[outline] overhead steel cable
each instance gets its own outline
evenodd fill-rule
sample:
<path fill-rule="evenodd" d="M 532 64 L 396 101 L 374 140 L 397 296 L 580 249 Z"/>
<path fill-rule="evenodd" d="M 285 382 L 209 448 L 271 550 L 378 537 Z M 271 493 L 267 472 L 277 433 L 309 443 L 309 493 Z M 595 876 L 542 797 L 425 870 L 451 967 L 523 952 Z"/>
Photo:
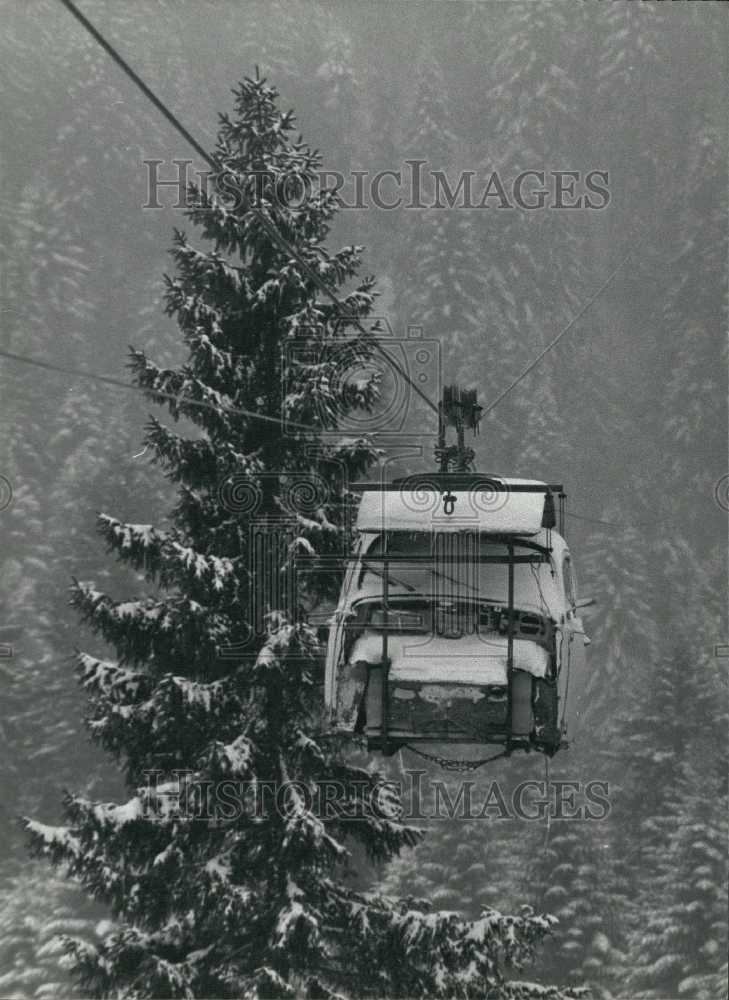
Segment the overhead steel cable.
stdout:
<path fill-rule="evenodd" d="M 648 527 L 653 527 L 660 524 L 671 523 L 676 523 L 671 519 L 661 519 L 650 521 L 632 523 L 616 522 L 582 515 L 567 508 L 565 511 L 566 516 L 590 523 L 621 529 L 634 529 Z"/>
<path fill-rule="evenodd" d="M 218 413 L 223 412 L 256 420 L 311 432 L 327 430 L 316 425 L 309 425 L 266 415 L 230 404 L 215 404 L 151 387 L 146 387 L 111 376 L 101 374 L 85 369 L 55 363 L 5 350 L 0 348 L 0 356 L 15 362 L 40 368 L 45 370 L 74 376 L 132 391 L 139 392 L 147 396 L 157 396 L 186 407 L 206 409 Z"/>
<path fill-rule="evenodd" d="M 63 5 L 104 49 L 128 77 L 154 105 L 167 120 L 215 172 L 222 166 L 195 139 L 176 116 L 129 65 L 120 54 L 70 0 L 59 0 Z M 346 311 L 340 298 L 289 243 L 258 205 L 251 203 L 249 209 L 273 241 L 298 264 L 312 282 L 335 306 L 340 316 L 366 337 L 372 332 L 365 329 L 358 317 Z M 439 413 L 438 407 L 409 376 L 403 367 L 375 340 L 367 341 L 409 385 L 434 412 Z"/>
<path fill-rule="evenodd" d="M 174 128 L 179 132 L 192 147 L 214 170 L 217 166 L 210 156 L 174 114 L 156 95 L 151 89 L 95 27 L 70 0 L 59 0 L 95 40 L 110 56 L 153 104 Z"/>
<path fill-rule="evenodd" d="M 549 343 L 525 368 L 499 395 L 490 405 L 484 408 L 482 416 L 486 416 L 490 412 L 516 387 L 523 381 L 539 363 L 571 329 L 609 285 L 625 264 L 635 252 L 640 244 L 632 246 L 627 254 L 612 271 L 607 278 L 568 323 Z"/>

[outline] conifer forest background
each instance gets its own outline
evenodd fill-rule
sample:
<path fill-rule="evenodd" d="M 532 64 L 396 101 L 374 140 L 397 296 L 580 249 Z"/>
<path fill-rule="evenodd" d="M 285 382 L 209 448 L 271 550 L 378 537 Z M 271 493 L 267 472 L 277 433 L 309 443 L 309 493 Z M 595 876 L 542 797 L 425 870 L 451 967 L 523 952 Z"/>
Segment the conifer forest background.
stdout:
<path fill-rule="evenodd" d="M 376 275 L 377 307 L 399 336 L 412 323 L 442 343 L 443 379 L 475 387 L 488 405 L 576 314 L 632 249 L 631 258 L 554 349 L 484 421 L 475 445 L 479 470 L 566 484 L 567 531 L 582 594 L 598 600 L 589 620 L 587 708 L 575 741 L 552 764 L 551 779 L 609 782 L 610 814 L 600 821 L 432 820 L 422 843 L 387 865 L 360 870 L 359 881 L 476 917 L 484 904 L 515 913 L 523 903 L 559 918 L 558 930 L 528 975 L 541 982 L 587 984 L 595 997 L 719 999 L 727 997 L 727 653 L 727 117 L 729 24 L 727 4 L 524 0 L 461 2 L 86 0 L 82 7 L 208 149 L 213 147 L 219 113 L 230 110 L 232 86 L 258 69 L 296 112 L 297 127 L 333 172 L 404 170 L 405 160 L 424 159 L 429 170 L 513 178 L 522 170 L 608 171 L 610 204 L 598 210 L 467 209 L 352 208 L 341 211 L 327 243 L 364 245 L 364 273 Z M 122 777 L 84 732 L 84 697 L 68 664 L 84 633 L 67 601 L 71 578 L 95 581 L 123 600 L 135 578 L 108 558 L 94 528 L 98 510 L 142 524 L 164 517 L 174 492 L 139 444 L 151 408 L 136 392 L 0 357 L 0 474 L 13 490 L 0 512 L 0 638 L 13 652 L 1 658 L 0 997 L 71 997 L 56 934 L 98 937 L 111 918 L 43 862 L 29 859 L 18 814 L 57 821 L 64 787 L 98 798 L 119 793 Z M 161 177 L 193 154 L 103 52 L 53 0 L 0 0 L 0 350 L 125 379 L 130 343 L 171 366 L 184 356 L 179 332 L 162 307 L 172 234 L 185 220 L 164 192 L 162 210 L 145 210 L 148 159 L 162 160 Z M 533 754 L 474 775 L 477 790 L 497 777 L 503 787 L 544 774 L 542 759 Z"/>

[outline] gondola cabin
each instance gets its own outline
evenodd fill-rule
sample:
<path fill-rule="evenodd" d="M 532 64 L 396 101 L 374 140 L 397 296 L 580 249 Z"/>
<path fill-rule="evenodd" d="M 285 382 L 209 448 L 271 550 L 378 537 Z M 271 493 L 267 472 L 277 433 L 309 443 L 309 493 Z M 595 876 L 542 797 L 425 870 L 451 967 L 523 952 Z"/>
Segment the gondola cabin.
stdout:
<path fill-rule="evenodd" d="M 366 734 L 369 748 L 390 753 L 403 746 L 429 743 L 498 744 L 505 750 L 534 749 L 552 755 L 566 742 L 575 698 L 583 683 L 586 638 L 581 622 L 570 553 L 562 534 L 556 529 L 555 496 L 561 516 L 562 487 L 518 479 L 496 479 L 475 475 L 436 474 L 364 489 L 357 517 L 357 543 L 345 574 L 340 601 L 332 619 L 327 650 L 325 695 L 334 731 Z"/>

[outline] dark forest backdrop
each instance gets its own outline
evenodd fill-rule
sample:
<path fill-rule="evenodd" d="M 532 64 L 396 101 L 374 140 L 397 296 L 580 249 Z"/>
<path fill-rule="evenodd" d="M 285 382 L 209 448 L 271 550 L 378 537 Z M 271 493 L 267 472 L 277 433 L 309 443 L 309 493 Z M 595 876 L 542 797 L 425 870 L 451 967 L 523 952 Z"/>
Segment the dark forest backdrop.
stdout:
<path fill-rule="evenodd" d="M 718 998 L 726 995 L 726 666 L 714 649 L 726 641 L 726 517 L 714 489 L 727 471 L 726 276 L 727 244 L 727 10 L 722 4 L 552 3 L 180 3 L 146 0 L 118 5 L 87 1 L 86 11 L 206 145 L 212 145 L 217 112 L 230 108 L 230 86 L 258 66 L 296 110 L 302 131 L 332 170 L 399 170 L 409 157 L 427 160 L 427 169 L 514 177 L 522 170 L 609 170 L 611 202 L 603 211 L 450 210 L 343 210 L 331 243 L 365 243 L 367 268 L 379 277 L 381 309 L 399 334 L 412 322 L 443 343 L 444 375 L 476 386 L 487 404 L 562 327 L 638 242 L 638 250 L 582 320 L 485 422 L 476 445 L 480 469 L 566 482 L 569 532 L 583 595 L 595 596 L 587 714 L 575 744 L 552 769 L 552 778 L 610 781 L 612 811 L 603 822 L 439 821 L 421 846 L 389 870 L 371 874 L 401 894 L 431 895 L 439 906 L 476 914 L 482 902 L 514 910 L 524 901 L 557 914 L 561 930 L 536 977 L 588 982 L 602 996 Z M 131 521 L 153 521 L 169 507 L 169 489 L 138 446 L 148 409 L 136 394 L 0 359 L 1 474 L 13 485 L 13 503 L 1 513 L 0 625 L 16 630 L 13 658 L 0 660 L 2 767 L 0 898 L 0 993 L 4 996 L 57 996 L 62 989 L 53 934 L 69 928 L 92 936 L 103 915 L 26 857 L 14 817 L 21 811 L 56 819 L 63 785 L 99 796 L 120 779 L 88 744 L 82 727 L 83 702 L 67 659 L 81 636 L 67 604 L 70 576 L 101 581 L 121 597 L 135 582 L 108 565 L 93 528 L 97 509 Z M 192 154 L 57 3 L 2 3 L 0 198 L 0 348 L 123 377 L 128 343 L 152 349 L 161 363 L 180 361 L 182 348 L 160 305 L 172 227 L 183 220 L 163 193 L 163 211 L 144 211 L 147 159 L 190 158 Z M 476 780 L 543 778 L 541 762 L 529 757 Z"/>

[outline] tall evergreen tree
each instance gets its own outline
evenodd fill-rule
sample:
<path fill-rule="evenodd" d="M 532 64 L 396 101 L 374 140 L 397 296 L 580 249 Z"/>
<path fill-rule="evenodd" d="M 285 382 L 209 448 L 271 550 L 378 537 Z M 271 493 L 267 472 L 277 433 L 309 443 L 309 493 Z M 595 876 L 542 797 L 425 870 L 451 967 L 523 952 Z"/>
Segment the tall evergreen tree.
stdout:
<path fill-rule="evenodd" d="M 122 763 L 131 796 L 122 803 L 69 794 L 65 799 L 66 827 L 26 821 L 35 850 L 66 866 L 92 896 L 110 906 L 119 924 L 96 945 L 68 942 L 77 973 L 96 997 L 453 996 L 535 997 L 558 993 L 505 979 L 499 960 L 520 967 L 551 928 L 550 918 L 485 911 L 475 923 L 417 902 L 354 891 L 344 877 L 347 837 L 376 859 L 386 859 L 417 840 L 417 833 L 377 807 L 377 774 L 348 764 L 334 740 L 320 734 L 319 647 L 299 604 L 276 597 L 280 571 L 301 551 L 311 554 L 341 552 L 347 541 L 347 481 L 363 472 L 375 454 L 369 441 L 321 438 L 343 409 L 374 404 L 377 385 L 369 379 L 352 387 L 337 380 L 337 364 L 323 348 L 342 344 L 342 316 L 335 306 L 317 301 L 315 286 L 297 257 L 338 290 L 355 277 L 361 260 L 356 246 L 330 254 L 323 245 L 337 206 L 332 194 L 320 193 L 302 204 L 296 178 L 312 180 L 320 158 L 301 142 L 292 140 L 293 116 L 277 110 L 276 92 L 259 79 L 247 79 L 235 90 L 235 117 L 221 116 L 214 195 L 200 190 L 189 214 L 213 249 L 198 249 L 177 232 L 173 252 L 177 274 L 167 281 L 167 306 L 184 335 L 190 358 L 178 368 L 161 368 L 135 349 L 130 357 L 136 383 L 183 424 L 184 434 L 152 418 L 145 442 L 178 490 L 178 502 L 166 527 L 126 523 L 101 514 L 98 527 L 113 554 L 151 584 L 147 596 L 119 602 L 86 581 L 74 583 L 71 601 L 96 635 L 115 650 L 115 658 L 78 653 L 79 679 L 88 696 L 91 737 Z M 367 278 L 342 298 L 346 315 L 366 318 L 374 303 L 373 279 Z M 288 533 L 271 566 L 254 560 L 259 538 L 270 539 L 283 522 Z M 263 213 L 295 249 L 294 257 L 272 241 L 259 213 Z M 250 793 L 274 788 L 276 804 L 233 798 L 243 787 Z M 323 577 L 313 574 L 301 586 L 304 597 L 323 589 Z M 322 809 L 321 788 L 337 780 L 337 797 Z M 252 418 L 286 414 L 296 428 Z M 239 203 L 230 203 L 232 177 L 244 195 Z M 265 603 L 260 632 L 253 599 Z M 359 351 L 368 353 L 367 336 L 359 337 Z M 307 350 L 287 350 L 298 337 Z M 214 792 L 228 781 L 227 798 Z"/>

